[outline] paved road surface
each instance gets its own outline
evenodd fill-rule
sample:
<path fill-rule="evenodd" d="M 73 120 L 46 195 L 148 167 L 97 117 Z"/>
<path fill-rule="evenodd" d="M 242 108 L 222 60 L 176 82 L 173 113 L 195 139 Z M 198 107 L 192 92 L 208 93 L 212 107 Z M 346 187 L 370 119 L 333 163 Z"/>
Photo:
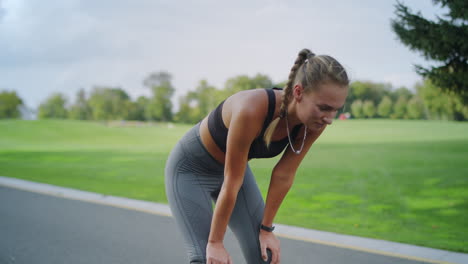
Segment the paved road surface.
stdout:
<path fill-rule="evenodd" d="M 93 264 L 174 263 L 188 263 L 183 247 L 182 239 L 177 232 L 173 218 L 126 209 L 46 195 L 0 186 L 0 264 L 32 263 L 37 264 L 76 264 L 80 263 Z M 284 238 L 280 238 L 282 246 L 282 263 L 365 264 L 414 264 L 423 262 L 347 249 Z M 229 230 L 226 235 L 225 244 L 235 263 L 245 263 L 241 251 L 233 234 Z"/>

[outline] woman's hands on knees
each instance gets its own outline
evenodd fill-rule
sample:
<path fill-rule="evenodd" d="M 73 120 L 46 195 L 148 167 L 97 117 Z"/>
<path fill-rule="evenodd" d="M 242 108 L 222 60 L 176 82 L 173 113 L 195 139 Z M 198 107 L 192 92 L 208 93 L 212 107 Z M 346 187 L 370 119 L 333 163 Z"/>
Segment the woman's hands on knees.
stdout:
<path fill-rule="evenodd" d="M 206 251 L 207 264 L 233 264 L 232 260 L 230 256 L 224 246 L 222 242 L 208 242 L 207 246 Z"/>
<path fill-rule="evenodd" d="M 272 256 L 271 264 L 279 264 L 280 262 L 280 242 L 278 238 L 271 232 L 263 231 L 265 230 L 260 230 L 260 233 L 259 237 L 262 256 L 263 260 L 266 261 L 268 260 L 267 249 L 267 248 L 271 250 Z"/>

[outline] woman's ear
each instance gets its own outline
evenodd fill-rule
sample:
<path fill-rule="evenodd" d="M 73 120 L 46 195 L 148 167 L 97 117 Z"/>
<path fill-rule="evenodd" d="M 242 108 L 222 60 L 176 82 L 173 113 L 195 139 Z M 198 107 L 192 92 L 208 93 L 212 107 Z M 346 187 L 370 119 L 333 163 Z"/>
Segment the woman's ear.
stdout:
<path fill-rule="evenodd" d="M 304 93 L 304 90 L 302 86 L 303 85 L 297 84 L 293 87 L 293 98 L 294 98 L 299 102 L 301 101 Z"/>

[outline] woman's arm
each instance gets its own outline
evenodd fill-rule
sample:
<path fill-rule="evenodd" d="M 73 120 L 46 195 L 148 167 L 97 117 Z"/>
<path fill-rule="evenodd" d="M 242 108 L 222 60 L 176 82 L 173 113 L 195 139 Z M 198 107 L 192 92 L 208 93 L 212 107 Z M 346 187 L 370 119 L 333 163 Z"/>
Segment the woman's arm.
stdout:
<path fill-rule="evenodd" d="M 216 203 L 209 238 L 209 243 L 217 243 L 222 242 L 225 234 L 230 217 L 234 208 L 239 190 L 243 183 L 244 175 L 248 159 L 248 154 L 251 144 L 261 129 L 264 113 L 253 108 L 246 105 L 233 107 L 231 116 L 227 141 L 226 155 L 225 162 L 224 181 Z"/>
<path fill-rule="evenodd" d="M 288 147 L 280 160 L 273 170 L 270 183 L 263 217 L 262 224 L 268 226 L 272 226 L 274 218 L 284 198 L 292 186 L 296 171 L 299 165 L 307 153 L 313 143 L 323 131 L 323 129 L 314 133 L 308 133 L 303 149 L 299 155 L 292 152 L 289 145 Z M 275 237 L 273 233 L 262 230 L 260 230 L 259 240 L 260 240 L 261 251 L 263 259 L 267 262 L 267 248 L 271 250 L 272 256 L 272 263 L 277 263 L 281 258 L 280 241 Z M 294 141 L 294 145 L 296 148 L 302 144 L 302 140 L 304 133 L 304 127 Z"/>
<path fill-rule="evenodd" d="M 224 180 L 215 207 L 206 251 L 207 259 L 207 264 L 218 263 L 225 263 L 232 264 L 232 260 L 223 245 L 223 241 L 227 226 L 237 199 L 238 193 L 243 183 L 246 168 L 248 159 L 248 154 L 251 144 L 261 129 L 267 110 L 267 101 L 266 94 L 264 94 L 264 100 L 259 100 L 258 96 L 249 96 L 251 92 L 247 93 L 240 93 L 235 95 L 239 100 L 230 101 L 228 99 L 223 109 L 230 110 L 223 119 L 228 125 L 228 133 L 226 146 Z"/>
<path fill-rule="evenodd" d="M 289 145 L 282 157 L 273 170 L 268 191 L 262 224 L 268 226 L 272 226 L 274 218 L 284 198 L 292 186 L 297 169 L 312 145 L 321 134 L 326 126 L 319 131 L 312 133 L 308 132 L 307 137 L 305 141 L 303 151 L 299 154 L 294 154 L 291 150 Z M 294 147 L 297 149 L 302 143 L 304 128 L 304 126 L 301 131 L 297 136 L 294 143 Z"/>

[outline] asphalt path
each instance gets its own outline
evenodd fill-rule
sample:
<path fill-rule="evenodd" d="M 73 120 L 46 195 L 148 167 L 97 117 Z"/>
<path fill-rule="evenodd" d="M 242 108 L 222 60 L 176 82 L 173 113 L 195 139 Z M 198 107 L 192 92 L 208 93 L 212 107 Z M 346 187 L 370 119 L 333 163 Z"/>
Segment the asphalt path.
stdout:
<path fill-rule="evenodd" d="M 89 264 L 116 263 L 188 263 L 181 236 L 178 232 L 173 218 L 139 211 L 47 195 L 0 186 L 0 264 L 32 263 L 37 264 L 73 264 L 84 263 Z M 282 249 L 282 263 L 341 264 L 406 264 L 427 263 L 408 259 L 371 253 L 350 249 L 284 238 L 280 237 Z M 228 230 L 225 240 L 225 246 L 236 264 L 245 263 L 238 242 L 232 233 Z"/>

